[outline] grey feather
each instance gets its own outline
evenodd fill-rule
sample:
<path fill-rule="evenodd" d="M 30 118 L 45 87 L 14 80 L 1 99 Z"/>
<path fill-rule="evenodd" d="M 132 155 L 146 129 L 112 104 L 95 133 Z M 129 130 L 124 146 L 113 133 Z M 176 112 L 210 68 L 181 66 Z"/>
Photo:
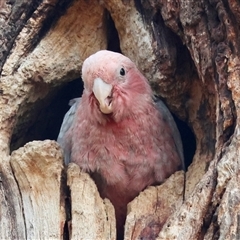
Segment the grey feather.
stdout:
<path fill-rule="evenodd" d="M 71 100 L 70 100 L 69 104 L 71 107 L 65 115 L 61 126 L 60 131 L 58 136 L 57 141 L 60 145 L 64 151 L 64 161 L 66 165 L 70 162 L 71 154 L 71 143 L 65 142 L 67 141 L 65 135 L 72 125 L 75 115 L 77 107 L 79 104 L 81 100 L 81 98 L 75 98 Z"/>
<path fill-rule="evenodd" d="M 172 135 L 174 139 L 175 145 L 177 149 L 179 155 L 182 163 L 183 170 L 185 170 L 184 158 L 182 142 L 180 134 L 175 122 L 172 115 L 164 103 L 158 98 L 154 98 L 154 100 L 156 104 L 157 109 L 160 111 L 165 121 L 170 125 L 170 129 L 172 130 Z"/>

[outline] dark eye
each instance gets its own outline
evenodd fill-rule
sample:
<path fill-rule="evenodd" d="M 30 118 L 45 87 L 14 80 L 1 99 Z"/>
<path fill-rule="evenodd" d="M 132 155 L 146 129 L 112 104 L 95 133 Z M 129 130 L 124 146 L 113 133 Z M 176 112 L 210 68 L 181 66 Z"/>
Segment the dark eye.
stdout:
<path fill-rule="evenodd" d="M 123 76 L 125 75 L 125 71 L 124 68 L 121 68 L 120 71 L 120 75 Z"/>

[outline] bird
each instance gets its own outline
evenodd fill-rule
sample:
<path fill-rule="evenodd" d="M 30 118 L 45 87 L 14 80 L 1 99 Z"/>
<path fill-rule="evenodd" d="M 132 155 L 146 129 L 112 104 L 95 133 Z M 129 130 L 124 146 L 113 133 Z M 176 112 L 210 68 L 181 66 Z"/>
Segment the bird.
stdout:
<path fill-rule="evenodd" d="M 176 124 L 170 112 L 162 100 L 154 95 L 148 81 L 129 58 L 120 53 L 104 50 L 100 50 L 90 56 L 82 64 L 82 78 L 84 85 L 82 96 L 71 101 L 71 107 L 65 116 L 57 140 L 64 152 L 65 165 L 71 162 L 76 163 L 83 172 L 88 172 L 95 182 L 102 198 L 108 198 L 114 205 L 117 224 L 117 232 L 123 232 L 127 209 L 127 204 L 135 198 L 142 191 L 149 186 L 163 183 L 174 172 L 183 168 L 184 164 L 182 141 Z"/>

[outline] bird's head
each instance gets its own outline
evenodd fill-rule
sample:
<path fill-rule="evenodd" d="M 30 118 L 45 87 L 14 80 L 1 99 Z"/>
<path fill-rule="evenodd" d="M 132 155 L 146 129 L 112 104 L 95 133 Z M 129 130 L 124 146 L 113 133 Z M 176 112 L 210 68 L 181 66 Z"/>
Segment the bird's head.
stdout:
<path fill-rule="evenodd" d="M 127 115 L 135 109 L 140 100 L 140 105 L 144 104 L 144 102 L 149 100 L 152 95 L 150 87 L 147 80 L 145 78 L 130 59 L 119 53 L 109 51 L 105 50 L 101 50 L 87 58 L 83 63 L 82 72 L 82 77 L 84 84 L 85 91 L 86 91 L 90 98 L 94 98 L 99 110 L 103 114 L 111 114 L 117 120 Z"/>

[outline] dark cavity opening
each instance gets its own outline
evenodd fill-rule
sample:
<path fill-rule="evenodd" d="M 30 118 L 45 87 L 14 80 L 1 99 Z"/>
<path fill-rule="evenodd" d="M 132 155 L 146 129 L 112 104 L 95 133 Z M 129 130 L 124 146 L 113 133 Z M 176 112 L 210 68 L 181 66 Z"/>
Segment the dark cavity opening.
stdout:
<path fill-rule="evenodd" d="M 65 84 L 59 88 L 53 90 L 49 92 L 48 96 L 50 95 L 49 101 L 44 101 L 40 100 L 35 103 L 32 114 L 32 121 L 26 126 L 21 126 L 17 124 L 14 130 L 10 145 L 10 150 L 11 152 L 26 144 L 28 142 L 35 140 L 46 140 L 44 139 L 56 140 L 65 114 L 70 107 L 69 105 L 69 101 L 74 98 L 82 96 L 83 86 L 82 79 L 77 79 Z"/>
<path fill-rule="evenodd" d="M 121 53 L 120 43 L 119 36 L 117 30 L 115 26 L 115 24 L 110 14 L 106 9 L 105 12 L 106 25 L 107 43 L 107 50 L 108 50 Z"/>
<path fill-rule="evenodd" d="M 179 119 L 176 115 L 172 114 L 173 116 L 181 136 L 183 147 L 184 154 L 185 170 L 187 170 L 187 169 L 192 162 L 192 160 L 196 150 L 196 141 L 195 136 L 193 132 L 189 126 L 183 121 Z"/>

